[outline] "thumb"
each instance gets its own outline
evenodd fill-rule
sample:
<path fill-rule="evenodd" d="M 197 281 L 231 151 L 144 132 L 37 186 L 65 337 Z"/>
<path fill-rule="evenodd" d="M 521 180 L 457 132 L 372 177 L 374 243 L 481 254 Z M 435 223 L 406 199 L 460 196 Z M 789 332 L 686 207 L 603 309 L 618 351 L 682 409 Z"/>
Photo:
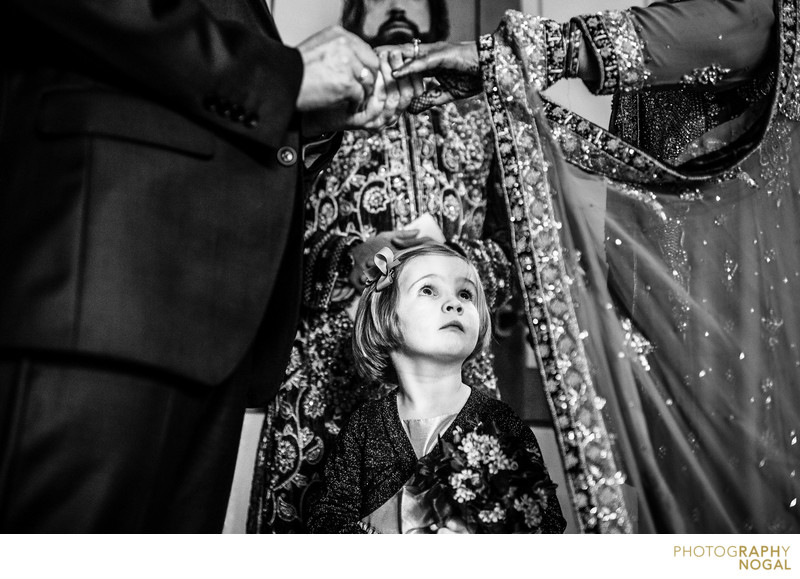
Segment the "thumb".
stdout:
<path fill-rule="evenodd" d="M 403 239 L 408 239 L 416 237 L 419 233 L 419 229 L 409 229 L 407 230 L 399 230 L 395 232 L 395 237 Z"/>

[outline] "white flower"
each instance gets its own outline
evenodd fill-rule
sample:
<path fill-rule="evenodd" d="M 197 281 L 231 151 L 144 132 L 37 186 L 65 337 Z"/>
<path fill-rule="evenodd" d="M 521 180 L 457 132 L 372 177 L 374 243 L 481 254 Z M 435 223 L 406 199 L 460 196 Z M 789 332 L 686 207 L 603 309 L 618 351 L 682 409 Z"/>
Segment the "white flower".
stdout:
<path fill-rule="evenodd" d="M 525 524 L 530 528 L 537 527 L 541 522 L 541 507 L 528 495 L 526 494 L 519 498 L 514 499 L 514 509 L 523 513 L 525 518 Z"/>
<path fill-rule="evenodd" d="M 460 450 L 465 454 L 468 465 L 473 468 L 478 469 L 484 466 L 488 468 L 490 474 L 495 474 L 500 470 L 516 470 L 518 465 L 509 459 L 502 450 L 499 442 L 496 437 L 488 435 L 483 435 L 472 432 L 464 436 L 459 446 Z"/>
<path fill-rule="evenodd" d="M 492 510 L 483 510 L 478 513 L 478 516 L 481 521 L 485 523 L 497 523 L 505 520 L 506 512 L 504 508 L 497 502 Z"/>
<path fill-rule="evenodd" d="M 449 484 L 454 490 L 454 497 L 460 504 L 471 500 L 475 498 L 476 494 L 473 489 L 469 487 L 466 483 L 471 483 L 471 485 L 477 485 L 480 481 L 479 475 L 470 469 L 466 469 L 460 472 L 454 473 L 449 477 Z"/>

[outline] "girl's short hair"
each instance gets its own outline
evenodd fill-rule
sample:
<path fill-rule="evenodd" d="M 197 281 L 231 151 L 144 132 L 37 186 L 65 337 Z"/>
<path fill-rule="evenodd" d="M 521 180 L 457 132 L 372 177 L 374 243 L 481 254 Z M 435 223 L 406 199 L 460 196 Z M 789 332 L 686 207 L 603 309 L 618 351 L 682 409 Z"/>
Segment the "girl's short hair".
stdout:
<path fill-rule="evenodd" d="M 354 325 L 353 347 L 356 369 L 365 378 L 397 385 L 398 379 L 389 354 L 402 346 L 402 339 L 397 312 L 399 297 L 398 281 L 406 264 L 414 258 L 430 255 L 435 255 L 459 258 L 467 264 L 475 278 L 476 290 L 475 304 L 479 315 L 479 333 L 476 346 L 466 360 L 474 358 L 487 348 L 491 339 L 491 318 L 481 280 L 477 270 L 469 259 L 447 245 L 435 243 L 429 243 L 401 251 L 395 257 L 396 265 L 392 269 L 393 281 L 382 291 L 376 291 L 377 283 L 372 283 L 364 290 L 356 313 Z"/>

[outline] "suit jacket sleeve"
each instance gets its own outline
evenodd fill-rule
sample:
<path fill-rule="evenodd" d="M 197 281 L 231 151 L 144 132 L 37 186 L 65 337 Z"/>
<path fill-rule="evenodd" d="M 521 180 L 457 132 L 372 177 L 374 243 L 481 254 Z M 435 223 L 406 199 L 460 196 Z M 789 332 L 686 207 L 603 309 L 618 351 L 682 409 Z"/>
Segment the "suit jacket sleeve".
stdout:
<path fill-rule="evenodd" d="M 11 0 L 17 9 L 124 75 L 141 84 L 173 107 L 248 138 L 272 147 L 280 146 L 292 120 L 303 74 L 303 63 L 299 52 L 266 35 L 260 35 L 235 22 L 218 20 L 197 0 L 115 0 L 107 3 L 94 0 Z M 221 107 L 227 107 L 243 122 L 233 122 L 216 112 Z"/>

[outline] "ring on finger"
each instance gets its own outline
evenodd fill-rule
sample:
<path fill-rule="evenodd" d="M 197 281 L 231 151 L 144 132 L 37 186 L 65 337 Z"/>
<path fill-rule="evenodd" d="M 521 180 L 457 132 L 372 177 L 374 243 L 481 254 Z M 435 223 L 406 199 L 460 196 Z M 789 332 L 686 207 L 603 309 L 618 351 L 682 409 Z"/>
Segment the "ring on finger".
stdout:
<path fill-rule="evenodd" d="M 413 41 L 413 59 L 415 60 L 419 58 L 420 52 L 420 44 L 421 42 L 419 38 L 414 38 Z"/>

